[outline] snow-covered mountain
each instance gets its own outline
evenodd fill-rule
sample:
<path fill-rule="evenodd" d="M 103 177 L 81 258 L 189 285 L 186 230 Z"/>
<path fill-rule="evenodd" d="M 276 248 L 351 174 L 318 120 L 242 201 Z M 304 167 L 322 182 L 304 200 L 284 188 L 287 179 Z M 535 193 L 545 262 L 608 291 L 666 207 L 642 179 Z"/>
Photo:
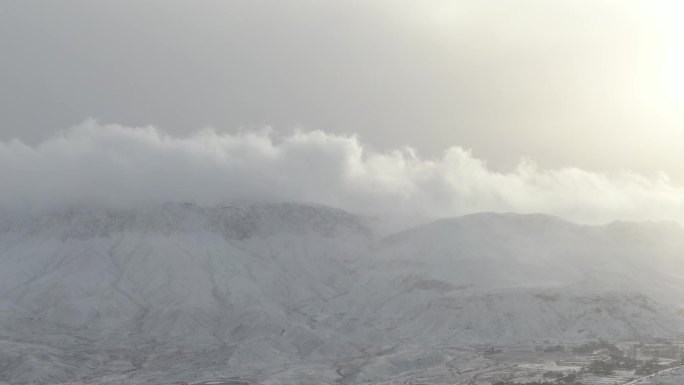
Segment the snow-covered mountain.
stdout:
<path fill-rule="evenodd" d="M 14 383 L 158 383 L 233 376 L 249 377 L 263 383 L 319 383 L 324 380 L 352 383 L 374 378 L 359 368 L 377 365 L 377 357 L 418 351 L 430 356 L 436 348 L 474 343 L 513 342 L 548 339 L 557 340 L 618 339 L 677 335 L 680 330 L 679 299 L 684 298 L 684 229 L 668 223 L 616 223 L 605 226 L 581 226 L 544 215 L 480 214 L 433 222 L 382 239 L 374 234 L 363 218 L 332 208 L 288 203 L 209 207 L 186 204 L 171 204 L 134 210 L 80 209 L 0 216 L 0 382 Z M 353 372 L 345 372 L 345 362 L 362 361 Z M 382 369 L 383 374 L 401 373 L 402 368 Z"/>

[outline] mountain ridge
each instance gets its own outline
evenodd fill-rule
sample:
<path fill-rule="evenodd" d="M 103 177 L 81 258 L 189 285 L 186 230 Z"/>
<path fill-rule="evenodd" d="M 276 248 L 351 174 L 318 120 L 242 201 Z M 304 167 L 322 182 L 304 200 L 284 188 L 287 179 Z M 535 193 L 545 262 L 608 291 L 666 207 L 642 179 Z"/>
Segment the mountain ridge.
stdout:
<path fill-rule="evenodd" d="M 652 225 L 638 238 L 640 225 L 616 226 L 581 226 L 546 215 L 478 214 L 436 221 L 382 238 L 364 223 L 366 219 L 337 209 L 291 203 L 203 207 L 195 204 L 171 203 L 146 209 L 130 210 L 79 209 L 0 221 L 0 347 L 15 355 L 9 368 L 0 369 L 0 380 L 12 383 L 55 383 L 47 378 L 70 380 L 89 377 L 103 384 L 100 362 L 119 362 L 131 374 L 118 374 L 136 383 L 160 376 L 166 381 L 186 380 L 192 375 L 254 376 L 263 381 L 303 365 L 314 365 L 329 378 L 335 378 L 335 363 L 370 353 L 403 354 L 409 349 L 429 351 L 450 345 L 544 340 L 573 341 L 674 336 L 682 332 L 677 307 L 684 281 L 678 275 L 684 268 L 679 260 L 684 243 L 675 229 L 661 241 Z M 623 246 L 625 239 L 638 239 L 640 247 Z M 171 369 L 180 365 L 184 372 Z"/>

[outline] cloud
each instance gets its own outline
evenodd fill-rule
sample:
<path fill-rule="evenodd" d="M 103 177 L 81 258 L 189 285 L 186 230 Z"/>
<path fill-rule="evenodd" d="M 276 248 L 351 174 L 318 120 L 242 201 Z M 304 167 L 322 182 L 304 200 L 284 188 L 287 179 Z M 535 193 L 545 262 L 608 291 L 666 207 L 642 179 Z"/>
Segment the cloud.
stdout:
<path fill-rule="evenodd" d="M 510 172 L 497 172 L 490 169 L 485 161 L 474 157 L 468 150 L 452 146 L 439 158 L 423 159 L 408 147 L 386 152 L 378 152 L 368 148 L 357 137 L 331 134 L 320 131 L 298 131 L 284 136 L 269 130 L 243 131 L 233 134 L 220 134 L 208 128 L 186 137 L 171 136 L 154 127 L 134 128 L 88 121 L 34 146 L 15 140 L 0 143 L 0 207 L 7 209 L 41 209 L 80 205 L 100 205 L 118 207 L 134 207 L 171 201 L 192 201 L 206 206 L 234 201 L 298 201 L 334 206 L 365 215 L 413 218 L 430 218 L 454 216 L 483 211 L 548 213 L 583 223 L 601 223 L 613 220 L 674 220 L 684 223 L 684 188 L 674 185 L 665 175 L 649 178 L 627 171 L 609 175 L 575 168 L 545 169 L 525 158 Z"/>

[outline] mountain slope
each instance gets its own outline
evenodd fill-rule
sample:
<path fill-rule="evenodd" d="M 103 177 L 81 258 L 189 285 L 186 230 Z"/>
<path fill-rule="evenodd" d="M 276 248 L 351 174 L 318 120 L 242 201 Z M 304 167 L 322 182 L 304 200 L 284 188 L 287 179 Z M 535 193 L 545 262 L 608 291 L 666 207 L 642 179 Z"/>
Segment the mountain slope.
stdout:
<path fill-rule="evenodd" d="M 684 254 L 684 233 L 679 227 L 666 224 L 613 224 L 603 227 L 581 226 L 543 215 L 479 214 L 455 219 L 442 220 L 387 237 L 375 251 L 372 266 L 368 268 L 366 281 L 352 290 L 348 298 L 339 298 L 332 306 L 354 306 L 353 301 L 342 303 L 350 298 L 365 297 L 365 301 L 354 311 L 393 331 L 395 335 L 417 337 L 432 344 L 459 342 L 517 342 L 533 340 L 576 340 L 597 338 L 618 339 L 674 335 L 680 332 L 679 299 L 684 297 L 683 265 L 681 258 Z"/>
<path fill-rule="evenodd" d="M 684 293 L 684 233 L 677 225 L 617 223 L 601 227 L 581 226 L 543 215 L 481 214 L 433 222 L 378 240 L 358 217 L 339 210 L 296 204 L 265 204 L 246 206 L 202 207 L 190 204 L 168 204 L 139 210 L 78 209 L 5 217 L 0 222 L 0 379 L 12 383 L 52 383 L 80 379 L 97 383 L 174 381 L 239 375 L 266 382 L 271 378 L 292 378 L 300 384 L 305 373 L 318 373 L 310 382 L 340 380 L 351 383 L 370 378 L 359 369 L 350 374 L 341 369 L 345 362 L 374 362 L 372 357 L 403 354 L 414 349 L 430 356 L 435 348 L 471 343 L 512 342 L 547 339 L 576 341 L 596 338 L 615 339 L 677 335 L 681 328 L 676 302 Z M 401 372 L 404 368 L 383 369 L 384 376 Z"/>

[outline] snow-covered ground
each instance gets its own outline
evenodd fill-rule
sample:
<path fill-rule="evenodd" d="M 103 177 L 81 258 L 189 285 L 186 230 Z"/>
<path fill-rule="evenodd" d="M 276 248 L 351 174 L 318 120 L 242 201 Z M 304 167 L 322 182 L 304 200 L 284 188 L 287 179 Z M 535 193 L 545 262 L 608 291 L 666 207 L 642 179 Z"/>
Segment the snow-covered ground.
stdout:
<path fill-rule="evenodd" d="M 650 378 L 634 382 L 634 385 L 679 385 L 684 384 L 684 368 L 680 368 L 675 370 L 664 372 Z"/>
<path fill-rule="evenodd" d="M 544 215 L 480 214 L 434 222 L 385 237 L 376 236 L 366 219 L 333 208 L 288 203 L 207 207 L 179 203 L 132 210 L 81 208 L 50 212 L 0 216 L 0 380 L 13 384 L 35 383 L 114 384 L 197 382 L 225 379 L 267 384 L 380 383 L 419 373 L 444 372 L 454 378 L 470 370 L 481 370 L 493 364 L 477 352 L 476 345 L 552 341 L 614 340 L 677 336 L 682 329 L 678 298 L 684 298 L 684 230 L 669 223 L 616 223 L 605 226 L 581 226 Z"/>

